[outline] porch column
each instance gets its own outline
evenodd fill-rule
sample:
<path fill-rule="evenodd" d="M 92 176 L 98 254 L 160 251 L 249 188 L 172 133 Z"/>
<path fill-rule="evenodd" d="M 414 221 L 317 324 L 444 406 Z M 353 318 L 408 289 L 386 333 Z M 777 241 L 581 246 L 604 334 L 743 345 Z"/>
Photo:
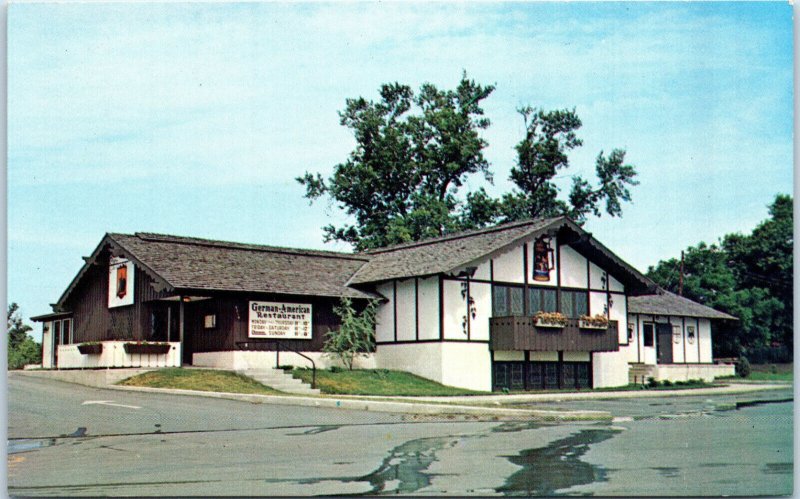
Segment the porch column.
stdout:
<path fill-rule="evenodd" d="M 180 352 L 180 365 L 184 364 L 183 363 L 184 339 L 184 303 L 182 296 L 179 302 L 179 330 Z"/>

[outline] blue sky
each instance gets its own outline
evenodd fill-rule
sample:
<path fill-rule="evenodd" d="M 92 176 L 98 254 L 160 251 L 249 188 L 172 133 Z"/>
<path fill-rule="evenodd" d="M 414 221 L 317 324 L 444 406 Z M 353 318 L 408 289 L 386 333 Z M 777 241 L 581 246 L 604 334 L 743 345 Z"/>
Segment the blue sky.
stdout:
<path fill-rule="evenodd" d="M 391 3 L 11 4 L 8 13 L 8 300 L 19 302 L 26 317 L 48 311 L 105 232 L 148 231 L 288 246 L 348 250 L 344 244 L 323 244 L 320 226 L 345 220 L 335 206 L 320 201 L 310 207 L 294 178 L 307 170 L 327 173 L 350 152 L 355 142 L 336 116 L 348 97 L 376 98 L 379 84 L 396 80 L 416 87 L 426 81 L 451 89 L 465 69 L 477 82 L 498 86 L 483 106 L 493 125 L 484 135 L 490 145 L 486 152 L 496 179 L 492 187 L 476 176 L 467 183 L 468 190 L 483 186 L 497 196 L 511 188 L 507 177 L 524 127 L 515 109 L 526 104 L 547 108 L 575 107 L 582 120 L 584 146 L 572 155 L 572 172 L 593 177 L 594 159 L 600 150 L 624 147 L 641 180 L 621 218 L 591 219 L 586 228 L 625 260 L 642 269 L 701 241 L 713 242 L 728 232 L 749 231 L 767 215 L 767 206 L 777 193 L 792 191 L 792 9 L 786 2 L 765 3 Z"/>

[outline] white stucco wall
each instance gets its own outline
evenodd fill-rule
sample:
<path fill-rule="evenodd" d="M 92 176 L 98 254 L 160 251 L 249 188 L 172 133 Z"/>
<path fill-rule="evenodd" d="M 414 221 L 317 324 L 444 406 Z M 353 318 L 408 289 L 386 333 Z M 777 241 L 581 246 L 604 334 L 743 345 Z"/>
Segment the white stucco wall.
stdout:
<path fill-rule="evenodd" d="M 123 367 L 177 367 L 181 365 L 181 348 L 179 342 L 170 342 L 171 348 L 166 354 L 156 355 L 128 354 L 124 351 L 124 341 L 104 341 L 102 353 L 98 355 L 86 355 L 79 353 L 78 344 L 58 345 L 58 358 L 57 363 L 59 369 L 82 368 Z"/>
<path fill-rule="evenodd" d="M 312 363 L 308 360 L 294 352 L 280 352 L 276 359 L 276 352 L 260 351 L 223 351 L 221 352 L 205 352 L 193 354 L 193 365 L 199 367 L 207 367 L 219 369 L 238 370 L 275 368 L 277 360 L 279 366 L 289 365 L 297 367 L 312 367 Z M 344 367 L 344 364 L 335 357 L 327 355 L 323 352 L 301 352 L 313 359 L 317 369 L 325 369 L 333 366 Z M 371 353 L 364 356 L 358 356 L 354 362 L 354 369 L 372 369 L 376 368 L 375 354 Z"/>
<path fill-rule="evenodd" d="M 624 292 L 624 286 L 616 279 L 613 276 L 609 275 L 609 290 L 612 291 L 620 292 Z"/>
<path fill-rule="evenodd" d="M 379 304 L 376 317 L 376 342 L 394 341 L 394 306 L 393 302 L 394 296 L 392 282 L 378 284 L 376 289 L 379 294 L 388 300 Z"/>
<path fill-rule="evenodd" d="M 624 352 L 597 352 L 593 353 L 593 384 L 594 388 L 625 386 L 628 384 L 628 364 L 627 357 Z"/>
<path fill-rule="evenodd" d="M 494 361 L 524 361 L 524 351 L 501 351 L 499 350 L 494 352 Z"/>
<path fill-rule="evenodd" d="M 712 348 L 711 324 L 709 319 L 700 319 L 699 328 L 700 354 L 699 362 L 712 362 L 713 355 Z"/>
<path fill-rule="evenodd" d="M 563 362 L 589 362 L 591 355 L 589 352 L 563 352 Z"/>
<path fill-rule="evenodd" d="M 604 270 L 594 263 L 590 261 L 590 288 L 592 289 L 607 290 L 606 285 L 603 284 L 602 279 L 606 274 Z"/>
<path fill-rule="evenodd" d="M 488 344 L 484 343 L 450 342 L 441 344 L 443 368 L 442 373 L 442 384 L 473 390 L 491 391 L 491 359 Z"/>
<path fill-rule="evenodd" d="M 52 326 L 52 322 L 42 322 L 42 368 L 53 368 L 53 345 Z"/>
<path fill-rule="evenodd" d="M 487 283 L 470 282 L 470 295 L 474 301 L 475 317 L 470 316 L 470 340 L 489 340 L 490 335 L 489 326 L 489 319 L 492 314 L 491 291 L 491 285 Z"/>
<path fill-rule="evenodd" d="M 465 296 L 462 296 L 462 284 L 466 287 L 466 281 L 461 281 L 443 280 L 443 296 L 444 312 L 443 317 L 444 339 L 467 340 L 466 322 L 467 310 L 467 301 Z"/>
<path fill-rule="evenodd" d="M 560 269 L 561 275 L 561 282 L 562 286 L 584 288 L 588 287 L 586 267 L 586 258 L 581 255 L 569 246 L 565 245 L 560 247 L 561 265 Z"/>
<path fill-rule="evenodd" d="M 604 314 L 604 311 L 607 304 L 607 294 L 604 292 L 589 292 L 589 313 L 593 316 L 599 314 Z"/>
<path fill-rule="evenodd" d="M 416 308 L 415 285 L 414 279 L 397 281 L 396 286 L 396 295 L 397 305 L 396 309 L 397 315 L 397 340 L 400 341 L 416 340 Z"/>
<path fill-rule="evenodd" d="M 440 342 L 385 345 L 378 345 L 375 355 L 376 368 L 406 371 L 442 383 L 442 355 Z"/>
<path fill-rule="evenodd" d="M 686 381 L 690 379 L 702 379 L 706 381 L 712 381 L 717 377 L 734 375 L 735 368 L 733 364 L 671 364 L 657 366 L 653 376 L 658 380 L 682 381 Z"/>
<path fill-rule="evenodd" d="M 624 295 L 615 294 L 611 294 L 610 297 L 611 300 L 609 312 L 609 319 L 618 322 L 618 330 L 619 342 L 623 344 L 627 343 L 627 305 Z"/>
<path fill-rule="evenodd" d="M 418 284 L 419 302 L 419 337 L 421 340 L 426 339 L 437 339 L 439 335 L 439 282 L 437 276 L 425 279 L 420 279 Z"/>
<path fill-rule="evenodd" d="M 496 256 L 493 260 L 494 281 L 500 281 L 518 283 L 524 283 L 523 253 L 521 244 L 506 253 Z"/>
<path fill-rule="evenodd" d="M 686 318 L 685 322 L 686 328 L 686 362 L 693 363 L 700 362 L 698 355 L 698 335 L 699 337 L 698 326 L 699 320 L 694 318 Z M 690 341 L 690 328 L 694 328 L 695 335 L 694 336 L 694 341 Z"/>
<path fill-rule="evenodd" d="M 558 362 L 558 352 L 530 352 L 529 357 L 531 361 L 551 362 Z"/>
<path fill-rule="evenodd" d="M 685 362 L 684 357 L 684 348 L 685 332 L 681 318 L 677 317 L 670 317 L 669 319 L 673 329 L 672 345 L 673 351 L 673 363 L 681 363 Z M 676 331 L 680 332 L 678 342 L 676 343 L 675 333 Z"/>

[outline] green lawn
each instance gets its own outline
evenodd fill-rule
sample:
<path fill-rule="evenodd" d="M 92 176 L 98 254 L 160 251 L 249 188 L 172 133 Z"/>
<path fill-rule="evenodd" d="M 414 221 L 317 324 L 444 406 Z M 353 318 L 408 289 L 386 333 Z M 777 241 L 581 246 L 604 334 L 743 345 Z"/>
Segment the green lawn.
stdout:
<path fill-rule="evenodd" d="M 366 395 L 411 396 L 437 396 L 483 394 L 487 393 L 446 386 L 424 378 L 405 372 L 379 369 L 373 370 L 344 370 L 335 372 L 319 369 L 316 374 L 316 384 L 322 393 L 333 394 Z M 309 369 L 292 369 L 292 375 L 310 384 L 313 372 Z"/>
<path fill-rule="evenodd" d="M 252 394 L 277 394 L 282 393 L 261 384 L 250 378 L 229 371 L 198 369 L 166 368 L 141 374 L 122 380 L 118 385 L 160 388 L 166 388 L 221 392 Z"/>
<path fill-rule="evenodd" d="M 793 363 L 787 364 L 755 364 L 751 366 L 751 374 L 746 379 L 758 381 L 793 381 Z"/>

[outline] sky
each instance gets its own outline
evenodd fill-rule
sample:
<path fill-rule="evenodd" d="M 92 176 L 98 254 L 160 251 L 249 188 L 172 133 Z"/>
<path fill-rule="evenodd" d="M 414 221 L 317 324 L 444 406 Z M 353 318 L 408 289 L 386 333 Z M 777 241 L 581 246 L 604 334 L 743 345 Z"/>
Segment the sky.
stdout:
<path fill-rule="evenodd" d="M 464 192 L 482 187 L 497 197 L 512 187 L 508 177 L 525 126 L 515 109 L 527 105 L 546 109 L 575 108 L 582 121 L 583 147 L 569 155 L 572 166 L 559 180 L 566 194 L 572 173 L 594 179 L 594 160 L 599 152 L 623 147 L 640 175 L 621 218 L 591 218 L 584 227 L 622 258 L 641 270 L 702 241 L 711 243 L 730 232 L 749 232 L 764 218 L 776 193 L 792 193 L 792 8 L 785 2 L 753 3 L 332 3 L 74 3 L 12 3 L 8 13 L 8 302 L 18 302 L 25 317 L 47 313 L 106 232 L 154 232 L 293 247 L 350 250 L 344 243 L 323 244 L 321 226 L 347 220 L 337 206 L 323 200 L 310 205 L 294 178 L 308 171 L 328 174 L 354 149 L 354 139 L 337 117 L 347 98 L 377 99 L 380 84 L 397 81 L 417 88 L 425 82 L 453 89 L 464 71 L 480 84 L 497 86 L 483 107 L 492 124 L 483 134 L 495 184 L 476 176 L 467 181 Z"/>

